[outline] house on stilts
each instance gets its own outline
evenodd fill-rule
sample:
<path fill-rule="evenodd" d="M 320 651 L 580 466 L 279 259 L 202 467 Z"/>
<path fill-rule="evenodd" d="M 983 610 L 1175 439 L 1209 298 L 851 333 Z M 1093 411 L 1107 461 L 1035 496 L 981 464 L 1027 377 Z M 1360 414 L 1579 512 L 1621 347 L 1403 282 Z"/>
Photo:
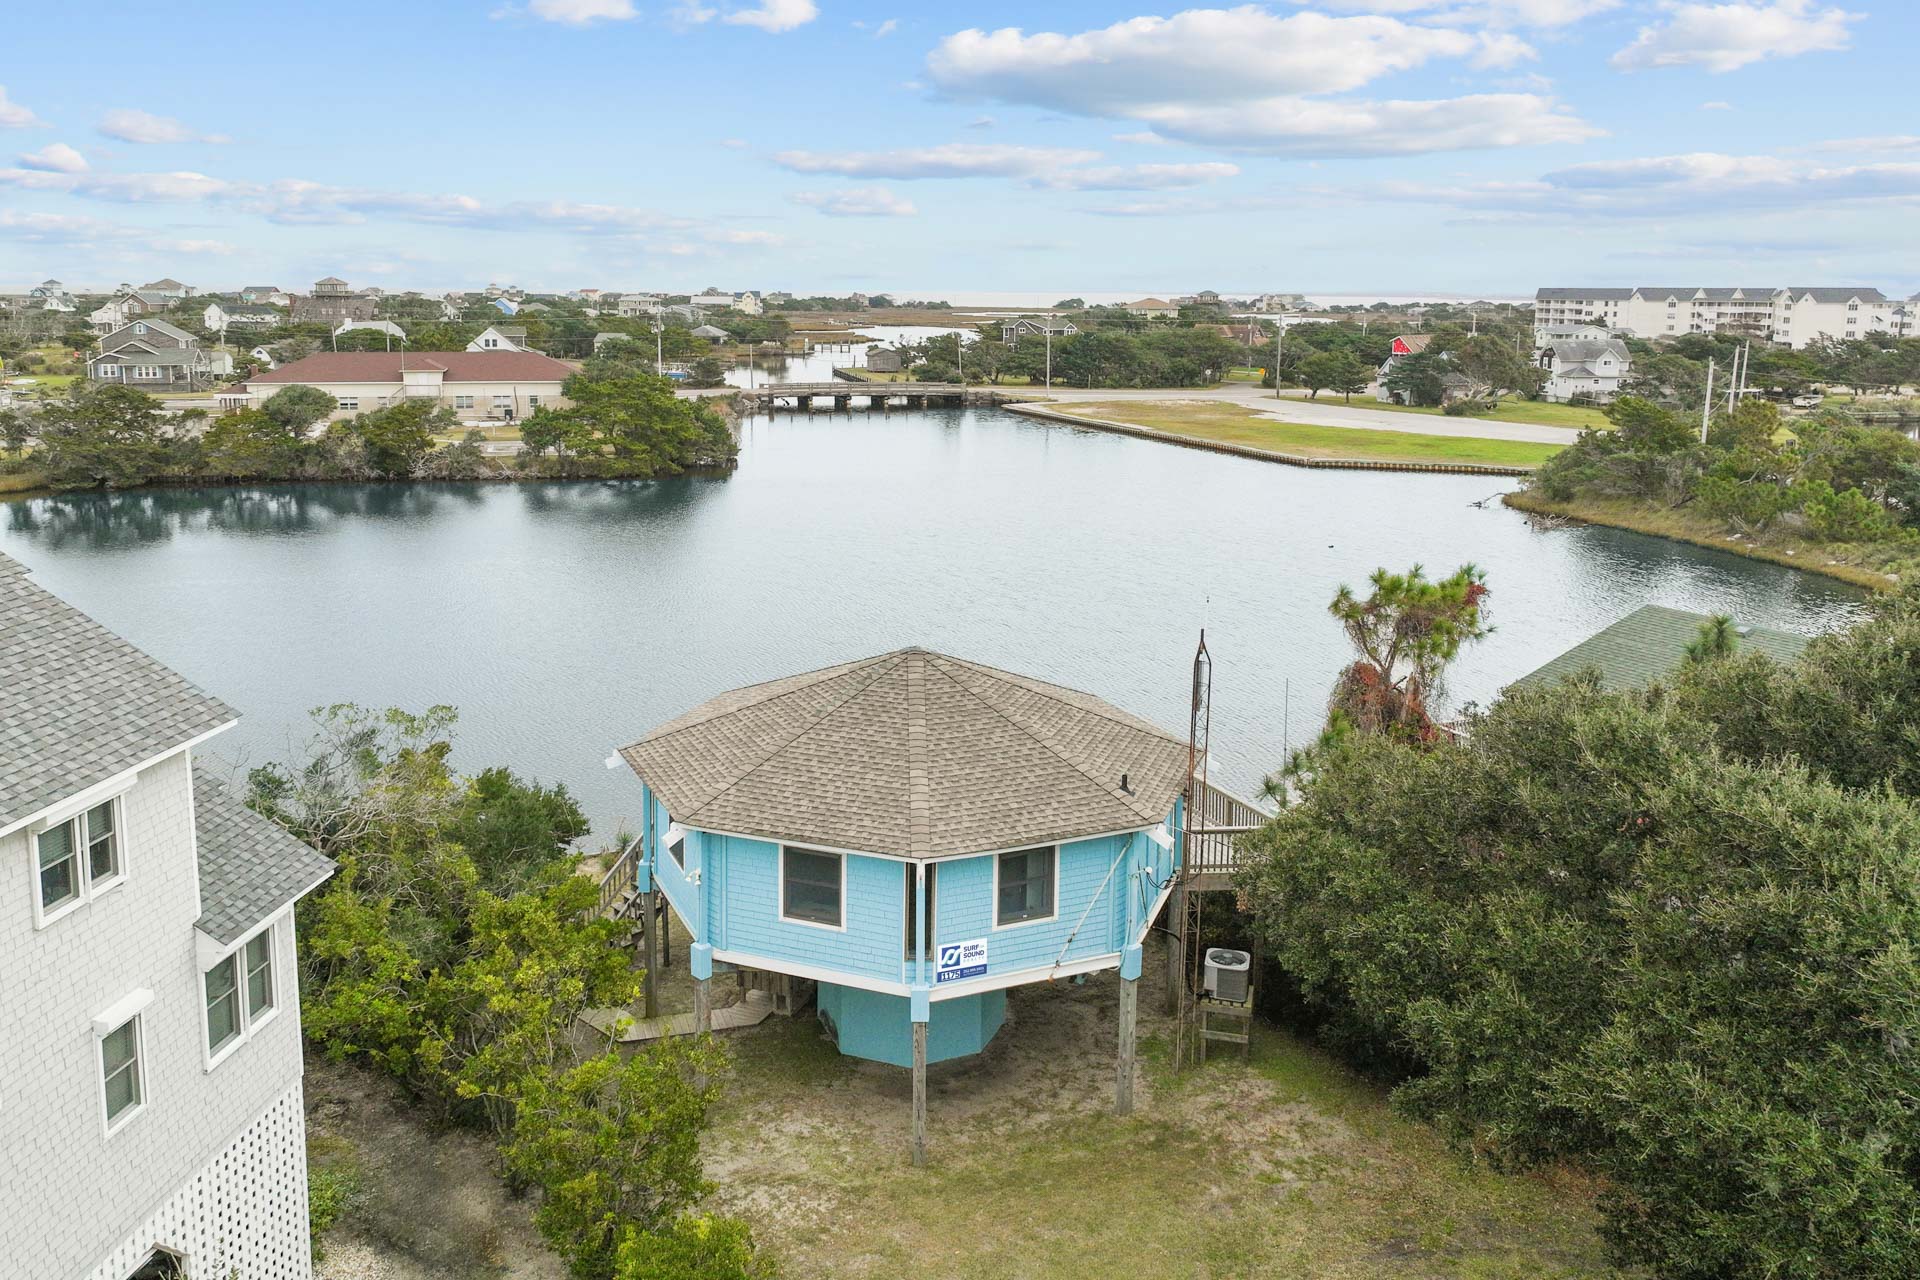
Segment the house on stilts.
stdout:
<path fill-rule="evenodd" d="M 648 733 L 618 753 L 643 785 L 644 831 L 610 872 L 606 898 L 639 903 L 628 913 L 652 920 L 660 894 L 687 926 L 697 1030 L 711 1027 L 709 984 L 718 965 L 815 983 L 818 1009 L 842 1053 L 907 1068 L 914 1074 L 913 1159 L 924 1161 L 926 1065 L 977 1053 L 1001 1030 L 1010 987 L 1113 969 L 1122 978 L 1115 1107 L 1131 1109 L 1134 1019 L 1144 939 L 1175 888 L 1182 857 L 1181 820 L 1193 774 L 1193 744 L 1091 695 L 915 647 L 725 693 Z"/>

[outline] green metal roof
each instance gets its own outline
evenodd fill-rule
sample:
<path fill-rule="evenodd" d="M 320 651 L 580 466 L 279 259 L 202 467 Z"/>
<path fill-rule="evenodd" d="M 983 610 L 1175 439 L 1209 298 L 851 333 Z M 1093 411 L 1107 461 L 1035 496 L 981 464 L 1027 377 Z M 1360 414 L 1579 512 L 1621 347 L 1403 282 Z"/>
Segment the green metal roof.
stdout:
<path fill-rule="evenodd" d="M 1699 635 L 1701 627 L 1710 620 L 1708 615 L 1648 604 L 1616 622 L 1512 683 L 1515 688 L 1557 683 L 1590 668 L 1599 671 L 1603 688 L 1616 690 L 1645 687 L 1670 676 L 1683 662 L 1686 649 Z M 1737 652 L 1758 651 L 1783 664 L 1797 659 L 1809 642 L 1809 637 L 1771 629 L 1740 624 L 1736 618 Z"/>

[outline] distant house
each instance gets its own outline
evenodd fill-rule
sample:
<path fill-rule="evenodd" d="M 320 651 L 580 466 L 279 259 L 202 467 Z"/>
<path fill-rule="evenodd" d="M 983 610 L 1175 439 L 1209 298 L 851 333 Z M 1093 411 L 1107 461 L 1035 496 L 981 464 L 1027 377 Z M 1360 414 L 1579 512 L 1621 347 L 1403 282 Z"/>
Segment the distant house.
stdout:
<path fill-rule="evenodd" d="M 1252 302 L 1252 310 L 1264 313 L 1281 312 L 1296 309 L 1305 306 L 1307 301 L 1306 296 L 1296 293 L 1265 293 L 1256 296 Z"/>
<path fill-rule="evenodd" d="M 689 304 L 711 310 L 724 310 L 737 309 L 737 301 L 735 295 L 723 291 L 709 290 L 689 298 Z"/>
<path fill-rule="evenodd" d="M 1007 345 L 1015 345 L 1021 338 L 1031 336 L 1044 338 L 1049 335 L 1056 338 L 1070 336 L 1080 331 L 1071 321 L 1052 317 L 1022 317 L 1015 319 L 1003 321 L 1001 325 L 1001 341 Z"/>
<path fill-rule="evenodd" d="M 136 318 L 158 314 L 168 308 L 170 300 L 159 294 L 142 290 L 123 293 L 89 314 L 89 322 L 97 332 L 110 333 L 124 326 Z"/>
<path fill-rule="evenodd" d="M 71 296 L 63 294 L 46 295 L 41 300 L 41 306 L 44 311 L 70 313 L 77 311 L 77 305 Z"/>
<path fill-rule="evenodd" d="M 278 367 L 278 361 L 265 346 L 256 346 L 249 351 L 248 356 L 261 363 L 268 371 Z"/>
<path fill-rule="evenodd" d="M 29 297 L 42 299 L 51 297 L 62 296 L 67 292 L 64 285 L 56 279 L 49 279 L 29 290 Z"/>
<path fill-rule="evenodd" d="M 902 353 L 898 349 L 883 347 L 870 347 L 866 353 L 864 367 L 872 373 L 897 373 L 902 371 L 904 362 Z"/>
<path fill-rule="evenodd" d="M 171 300 L 183 299 L 193 294 L 193 289 L 183 283 L 169 277 L 147 283 L 141 287 L 142 291 L 158 294 Z"/>
<path fill-rule="evenodd" d="M 503 315 L 510 316 L 516 314 L 519 308 L 519 304 L 511 299 L 502 296 L 489 299 L 488 304 L 497 310 Z"/>
<path fill-rule="evenodd" d="M 624 318 L 635 318 L 656 314 L 662 306 L 662 299 L 657 295 L 637 293 L 620 295 L 617 305 L 618 314 Z"/>
<path fill-rule="evenodd" d="M 715 346 L 722 345 L 730 340 L 730 335 L 724 330 L 714 326 L 704 324 L 691 329 L 691 336 Z"/>
<path fill-rule="evenodd" d="M 290 296 L 276 286 L 248 286 L 239 291 L 238 297 L 241 302 L 254 305 L 288 306 L 291 300 Z"/>
<path fill-rule="evenodd" d="M 1166 300 L 1151 297 L 1124 304 L 1123 309 L 1131 315 L 1138 317 L 1152 319 L 1178 317 L 1179 307 Z"/>
<path fill-rule="evenodd" d="M 217 367 L 196 336 L 160 319 L 138 319 L 100 339 L 101 350 L 88 361 L 88 377 L 96 382 L 124 384 L 148 391 L 190 390 L 205 385 Z"/>
<path fill-rule="evenodd" d="M 1386 380 L 1404 358 L 1424 352 L 1431 342 L 1433 334 L 1403 334 L 1395 337 L 1391 343 L 1389 357 L 1378 368 L 1376 376 L 1376 399 L 1389 403 L 1406 403 L 1403 393 L 1388 390 Z"/>
<path fill-rule="evenodd" d="M 534 350 L 526 343 L 527 331 L 524 326 L 510 325 L 497 325 L 488 327 L 467 344 L 466 350 L 470 352 L 491 351 L 529 351 Z"/>
<path fill-rule="evenodd" d="M 603 331 L 595 334 L 592 341 L 592 349 L 597 354 L 610 344 L 624 342 L 639 345 L 641 340 L 629 334 L 617 332 Z"/>
<path fill-rule="evenodd" d="M 311 294 L 291 299 L 291 316 L 295 322 L 324 322 L 334 326 L 343 321 L 367 321 L 373 319 L 377 306 L 375 299 L 354 293 L 347 282 L 336 277 L 327 277 L 315 282 Z"/>
<path fill-rule="evenodd" d="M 210 303 L 203 314 L 204 325 L 210 330 L 222 331 L 235 327 L 273 327 L 281 322 L 281 314 L 272 306 L 258 305 Z"/>
<path fill-rule="evenodd" d="M 315 386 L 334 398 L 336 419 L 406 401 L 425 399 L 454 410 L 464 420 L 512 421 L 546 405 L 565 406 L 560 388 L 575 366 L 528 351 L 446 352 L 373 351 L 369 352 L 322 352 L 254 377 L 220 399 L 225 408 L 255 407 L 287 385 Z"/>
<path fill-rule="evenodd" d="M 341 334 L 358 330 L 370 330 L 380 332 L 391 338 L 399 339 L 403 344 L 407 338 L 405 330 L 395 322 L 384 320 L 350 320 L 341 322 L 333 331 L 335 338 Z"/>
<path fill-rule="evenodd" d="M 1589 670 L 1598 674 L 1602 688 L 1616 691 L 1642 688 L 1671 676 L 1684 662 L 1687 648 L 1698 637 L 1702 626 L 1710 621 L 1707 615 L 1647 604 L 1513 682 L 1510 688 L 1521 689 L 1555 684 Z M 1733 627 L 1736 650 L 1755 650 L 1782 664 L 1796 661 L 1810 641 L 1805 636 L 1761 627 L 1737 624 Z"/>
<path fill-rule="evenodd" d="M 1547 375 L 1542 390 L 1543 399 L 1564 403 L 1579 397 L 1600 402 L 1611 401 L 1619 392 L 1623 381 L 1631 372 L 1631 357 L 1625 341 L 1613 338 L 1561 340 L 1544 345 L 1536 352 L 1536 363 Z"/>

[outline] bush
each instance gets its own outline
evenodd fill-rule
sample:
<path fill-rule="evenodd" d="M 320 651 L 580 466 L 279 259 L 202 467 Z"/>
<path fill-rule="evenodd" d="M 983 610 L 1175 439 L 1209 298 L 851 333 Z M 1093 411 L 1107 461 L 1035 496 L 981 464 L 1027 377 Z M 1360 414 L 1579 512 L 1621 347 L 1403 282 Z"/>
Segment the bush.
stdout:
<path fill-rule="evenodd" d="M 1468 398 L 1450 400 L 1443 405 L 1443 414 L 1450 416 L 1483 416 L 1493 413 L 1497 407 L 1497 401 Z"/>
<path fill-rule="evenodd" d="M 356 1168 L 343 1164 L 314 1164 L 310 1153 L 308 1166 L 309 1214 L 312 1259 L 317 1262 L 325 1257 L 324 1237 L 360 1194 L 360 1177 Z"/>
<path fill-rule="evenodd" d="M 1780 669 L 1754 654 L 1691 665 L 1668 691 L 1605 693 L 1589 680 L 1509 693 L 1477 720 L 1467 741 L 1428 747 L 1361 734 L 1338 739 L 1319 759 L 1299 802 L 1253 838 L 1242 882 L 1264 941 L 1350 1056 L 1402 1070 L 1395 1105 L 1434 1124 L 1464 1152 L 1503 1168 L 1571 1157 L 1607 1175 L 1606 1234 L 1620 1261 L 1684 1280 L 1760 1275 L 1818 1280 L 1887 1280 L 1920 1272 L 1920 912 L 1920 811 L 1910 733 L 1920 718 L 1920 681 L 1906 657 L 1920 647 L 1920 596 L 1890 603 L 1856 635 L 1817 641 L 1802 668 Z"/>

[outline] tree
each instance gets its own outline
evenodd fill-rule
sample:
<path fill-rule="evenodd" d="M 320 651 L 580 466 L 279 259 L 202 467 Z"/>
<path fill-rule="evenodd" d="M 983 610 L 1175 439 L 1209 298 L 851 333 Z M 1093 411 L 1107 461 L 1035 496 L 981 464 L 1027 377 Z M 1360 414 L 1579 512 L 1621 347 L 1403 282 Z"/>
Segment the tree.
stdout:
<path fill-rule="evenodd" d="M 334 432 L 355 437 L 365 445 L 368 463 L 378 475 L 390 478 L 405 478 L 413 476 L 423 460 L 435 447 L 435 435 L 456 429 L 459 421 L 453 410 L 424 399 L 408 399 L 358 416 L 349 423 L 335 424 Z"/>
<path fill-rule="evenodd" d="M 690 386 L 707 388 L 725 385 L 726 366 L 717 358 L 711 355 L 705 355 L 696 360 L 692 364 L 687 381 Z"/>
<path fill-rule="evenodd" d="M 1454 355 L 1453 369 L 1470 383 L 1468 399 L 1498 401 L 1503 395 L 1514 394 L 1529 396 L 1537 394 L 1544 380 L 1544 372 L 1511 343 L 1499 337 L 1482 335 L 1469 338 Z"/>
<path fill-rule="evenodd" d="M 1383 380 L 1383 387 L 1391 393 L 1398 393 L 1404 403 L 1414 406 L 1437 407 L 1443 403 L 1446 393 L 1446 377 L 1450 371 L 1448 359 L 1444 353 L 1427 350 L 1398 358 Z"/>
<path fill-rule="evenodd" d="M 1349 372 L 1348 364 L 1342 353 L 1323 351 L 1314 353 L 1301 360 L 1296 375 L 1298 381 L 1309 389 L 1311 398 L 1316 400 L 1319 389 L 1336 389 L 1341 381 Z"/>
<path fill-rule="evenodd" d="M 1691 664 L 1699 664 L 1730 656 L 1737 651 L 1739 642 L 1731 615 L 1715 614 L 1701 625 L 1695 639 L 1685 647 L 1685 661 Z"/>
<path fill-rule="evenodd" d="M 541 409 L 523 430 L 523 442 L 537 454 L 553 449 L 570 473 L 630 476 L 676 474 L 693 467 L 725 466 L 735 458 L 738 446 L 724 418 L 710 405 L 677 397 L 672 383 L 634 364 L 601 356 L 591 360 L 563 384 L 563 393 L 572 403 L 565 409 Z"/>
<path fill-rule="evenodd" d="M 1372 593 L 1363 600 L 1343 584 L 1328 608 L 1359 655 L 1339 676 L 1329 710 L 1363 733 L 1387 733 L 1427 742 L 1437 733 L 1429 714 L 1431 702 L 1440 694 L 1445 669 L 1463 646 L 1488 634 L 1482 611 L 1487 592 L 1482 571 L 1468 564 L 1440 582 L 1429 581 L 1417 564 L 1404 575 L 1377 569 L 1370 579 Z"/>
<path fill-rule="evenodd" d="M 191 449 L 187 442 L 171 434 L 157 400 L 130 387 L 84 383 L 76 383 L 67 396 L 50 402 L 38 413 L 34 430 L 41 443 L 39 468 L 55 487 L 128 487 L 183 473 L 189 465 Z"/>

